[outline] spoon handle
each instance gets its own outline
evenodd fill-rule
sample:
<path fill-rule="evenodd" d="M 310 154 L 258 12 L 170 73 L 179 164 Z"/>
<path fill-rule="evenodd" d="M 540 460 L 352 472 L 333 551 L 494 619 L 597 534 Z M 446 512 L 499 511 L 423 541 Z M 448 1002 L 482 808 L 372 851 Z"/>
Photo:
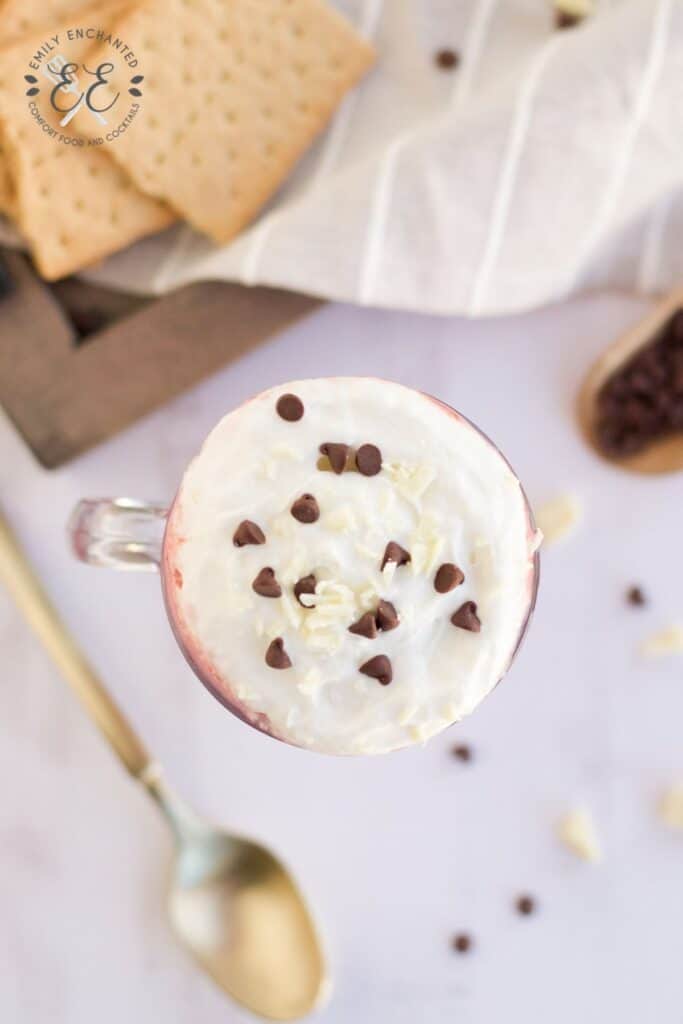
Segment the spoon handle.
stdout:
<path fill-rule="evenodd" d="M 60 619 L 5 520 L 0 513 L 0 580 L 4 582 L 10 594 L 61 673 L 129 772 L 139 779 L 150 763 L 149 755 L 135 732 L 101 682 Z"/>

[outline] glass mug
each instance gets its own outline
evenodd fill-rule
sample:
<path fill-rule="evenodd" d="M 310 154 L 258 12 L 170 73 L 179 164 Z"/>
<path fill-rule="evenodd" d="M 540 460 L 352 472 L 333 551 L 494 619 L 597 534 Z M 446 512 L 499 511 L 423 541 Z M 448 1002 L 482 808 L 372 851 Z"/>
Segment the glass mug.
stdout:
<path fill-rule="evenodd" d="M 243 721 L 268 735 L 283 739 L 270 729 L 267 717 L 252 713 L 245 715 L 236 700 L 231 699 L 211 678 L 202 660 L 186 641 L 175 611 L 175 604 L 169 592 L 171 571 L 166 556 L 170 533 L 168 524 L 182 486 L 170 506 L 145 502 L 129 498 L 82 500 L 75 509 L 69 522 L 68 531 L 72 550 L 79 560 L 90 565 L 128 571 L 160 571 L 163 598 L 168 619 L 175 638 L 186 660 L 196 676 L 221 704 Z M 497 682 L 507 673 L 528 630 L 536 602 L 540 566 L 536 540 L 539 536 L 528 500 L 520 486 L 527 521 L 529 545 L 528 605 L 506 667 Z M 493 443 L 467 419 L 436 398 L 434 403 L 475 431 L 510 469 L 508 462 Z"/>

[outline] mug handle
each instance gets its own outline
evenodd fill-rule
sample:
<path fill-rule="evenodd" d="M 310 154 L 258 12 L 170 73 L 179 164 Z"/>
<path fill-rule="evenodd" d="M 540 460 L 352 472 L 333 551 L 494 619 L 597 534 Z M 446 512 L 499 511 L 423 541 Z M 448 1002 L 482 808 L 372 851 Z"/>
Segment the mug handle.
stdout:
<path fill-rule="evenodd" d="M 157 571 L 161 560 L 163 539 L 168 511 L 167 507 L 128 498 L 85 500 L 78 503 L 71 516 L 67 528 L 72 550 L 78 559 L 91 565 L 130 571 Z"/>

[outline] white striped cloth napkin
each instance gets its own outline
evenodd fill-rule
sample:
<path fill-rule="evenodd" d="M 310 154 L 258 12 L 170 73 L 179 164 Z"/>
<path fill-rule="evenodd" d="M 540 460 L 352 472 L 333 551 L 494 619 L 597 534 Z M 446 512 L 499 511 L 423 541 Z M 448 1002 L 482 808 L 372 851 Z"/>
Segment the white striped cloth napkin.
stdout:
<path fill-rule="evenodd" d="M 326 134 L 258 222 L 227 247 L 217 248 L 184 226 L 109 260 L 94 275 L 103 282 L 159 293 L 191 280 L 214 278 L 280 286 L 343 301 L 443 314 L 494 315 L 529 309 L 583 290 L 612 287 L 653 294 L 683 281 L 683 248 L 678 231 L 683 224 L 683 0 L 598 0 L 594 17 L 576 29 L 554 29 L 551 0 L 339 0 L 338 5 L 377 45 L 380 61 L 368 80 L 345 101 Z M 458 50 L 462 58 L 456 70 L 437 68 L 433 53 L 444 47 Z"/>

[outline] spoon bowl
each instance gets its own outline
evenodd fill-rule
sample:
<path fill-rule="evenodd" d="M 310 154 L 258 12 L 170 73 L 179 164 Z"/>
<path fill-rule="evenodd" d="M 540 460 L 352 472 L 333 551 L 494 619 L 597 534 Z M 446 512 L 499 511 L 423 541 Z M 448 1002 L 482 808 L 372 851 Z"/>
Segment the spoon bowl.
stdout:
<path fill-rule="evenodd" d="M 302 896 L 287 870 L 266 848 L 254 842 L 228 834 L 198 818 L 164 783 L 157 769 L 142 779 L 171 826 L 176 846 L 168 896 L 168 912 L 176 937 L 214 980 L 238 1002 L 256 1014 L 274 1020 L 298 1019 L 319 1005 L 327 990 L 325 962 L 315 927 Z"/>
<path fill-rule="evenodd" d="M 645 318 L 630 329 L 605 351 L 592 366 L 583 383 L 578 397 L 577 412 L 580 427 L 588 443 L 600 457 L 625 470 L 643 474 L 662 474 L 680 471 L 683 467 L 683 432 L 673 433 L 653 439 L 648 445 L 638 452 L 622 456 L 610 455 L 600 443 L 597 434 L 598 410 L 598 399 L 603 386 L 641 351 L 655 342 L 675 314 L 683 308 L 683 289 L 677 289 L 656 306 Z"/>

